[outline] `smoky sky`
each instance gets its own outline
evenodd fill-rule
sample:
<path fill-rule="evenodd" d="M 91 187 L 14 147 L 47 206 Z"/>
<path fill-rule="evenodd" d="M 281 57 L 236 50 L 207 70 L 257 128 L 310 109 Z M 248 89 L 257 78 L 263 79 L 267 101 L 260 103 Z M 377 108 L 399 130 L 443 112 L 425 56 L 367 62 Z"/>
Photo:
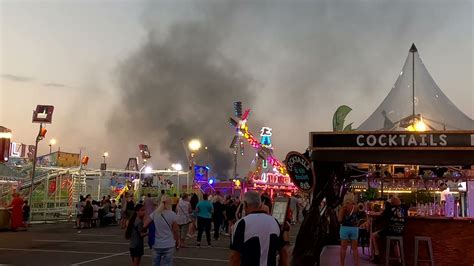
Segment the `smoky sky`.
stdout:
<path fill-rule="evenodd" d="M 207 20 L 188 22 L 184 21 L 173 23 L 169 28 L 163 41 L 156 39 L 154 29 L 150 28 L 148 38 L 143 46 L 119 66 L 119 84 L 122 94 L 120 107 L 110 120 L 109 125 L 113 132 L 127 134 L 127 130 L 138 129 L 133 131 L 159 145 L 157 150 L 168 154 L 170 161 L 186 161 L 183 144 L 194 138 L 200 139 L 210 150 L 208 159 L 217 174 L 226 174 L 231 167 L 231 156 L 229 156 L 229 146 L 232 135 L 227 122 L 232 113 L 234 101 L 252 102 L 255 94 L 252 90 L 252 77 L 231 59 L 222 54 L 221 49 L 222 32 L 216 30 L 219 24 L 215 27 Z"/>
<path fill-rule="evenodd" d="M 201 139 L 209 149 L 210 162 L 218 174 L 228 174 L 232 164 L 232 155 L 228 147 L 233 133 L 226 120 L 233 114 L 232 105 L 233 101 L 242 101 L 246 107 L 252 108 L 252 125 L 254 132 L 262 125 L 274 127 L 274 141 L 280 145 L 280 156 L 291 149 L 303 151 L 306 147 L 308 132 L 317 129 L 329 129 L 333 113 L 339 105 L 346 104 L 354 108 L 355 127 L 371 114 L 386 95 L 398 75 L 412 42 L 416 43 L 423 58 L 423 49 L 456 52 L 448 43 L 462 37 L 449 33 L 448 29 L 454 27 L 465 29 L 464 34 L 472 34 L 472 1 L 211 1 L 153 1 L 145 6 L 141 23 L 146 32 L 144 43 L 118 65 L 116 75 L 119 102 L 115 105 L 106 124 L 117 144 L 130 138 L 155 146 L 154 151 L 166 154 L 170 161 L 186 161 L 182 142 L 195 137 Z M 472 50 L 464 50 L 467 56 L 472 56 Z M 457 24 L 459 16 L 464 24 Z"/>

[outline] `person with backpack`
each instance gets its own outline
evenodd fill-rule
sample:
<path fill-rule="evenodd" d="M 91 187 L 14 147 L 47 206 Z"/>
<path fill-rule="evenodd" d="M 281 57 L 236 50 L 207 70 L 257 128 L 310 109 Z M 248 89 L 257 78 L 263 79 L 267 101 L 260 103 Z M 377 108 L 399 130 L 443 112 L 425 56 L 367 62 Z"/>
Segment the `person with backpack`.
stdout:
<path fill-rule="evenodd" d="M 129 219 L 125 233 L 125 237 L 130 243 L 129 249 L 132 262 L 132 266 L 136 266 L 140 265 L 141 258 L 144 254 L 144 244 L 143 239 L 147 234 L 144 228 L 143 220 L 145 216 L 145 207 L 141 204 L 137 204 L 135 207 L 135 211 L 133 215 Z"/>
<path fill-rule="evenodd" d="M 401 206 L 401 200 L 397 197 L 393 197 L 390 199 L 390 203 L 386 203 L 385 208 L 380 218 L 388 221 L 388 226 L 385 228 L 372 234 L 371 238 L 373 245 L 374 262 L 380 262 L 379 249 L 378 242 L 382 239 L 388 236 L 402 236 L 404 231 L 405 224 L 406 214 L 404 210 Z M 395 251 L 398 256 L 401 254 L 398 246 Z"/>
<path fill-rule="evenodd" d="M 341 246 L 340 253 L 340 265 L 343 266 L 345 262 L 345 258 L 348 244 L 351 244 L 355 265 L 357 266 L 359 265 L 358 242 L 358 233 L 359 231 L 358 226 L 357 211 L 356 206 L 354 202 L 351 198 L 346 198 L 343 203 L 343 205 L 340 209 L 338 215 L 338 219 L 341 224 L 340 231 Z"/>
<path fill-rule="evenodd" d="M 152 261 L 154 266 L 172 266 L 175 250 L 179 248 L 180 244 L 178 233 L 177 215 L 172 211 L 171 200 L 168 195 L 162 195 L 159 207 L 151 214 L 145 218 L 144 228 L 149 228 L 149 244 L 152 249 Z"/>

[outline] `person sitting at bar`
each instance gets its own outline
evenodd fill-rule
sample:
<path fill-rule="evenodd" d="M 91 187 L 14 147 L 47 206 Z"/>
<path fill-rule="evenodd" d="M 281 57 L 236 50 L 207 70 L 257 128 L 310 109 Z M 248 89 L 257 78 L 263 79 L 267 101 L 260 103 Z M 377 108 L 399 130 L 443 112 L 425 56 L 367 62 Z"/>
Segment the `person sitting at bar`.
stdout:
<path fill-rule="evenodd" d="M 406 214 L 401 206 L 401 200 L 397 197 L 391 197 L 390 204 L 386 204 L 386 207 L 380 218 L 384 219 L 388 222 L 388 226 L 381 230 L 373 233 L 371 237 L 373 245 L 374 251 L 374 261 L 377 262 L 380 260 L 379 254 L 379 239 L 383 239 L 389 236 L 402 236 L 404 231 Z M 397 246 L 396 251 L 397 256 L 399 256 L 399 250 Z"/>

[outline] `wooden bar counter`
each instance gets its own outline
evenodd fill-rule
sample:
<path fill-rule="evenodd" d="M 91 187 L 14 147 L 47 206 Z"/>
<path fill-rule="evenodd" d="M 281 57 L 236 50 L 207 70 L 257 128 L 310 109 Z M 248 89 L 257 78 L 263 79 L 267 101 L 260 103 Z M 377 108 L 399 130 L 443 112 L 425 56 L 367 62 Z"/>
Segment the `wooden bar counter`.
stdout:
<path fill-rule="evenodd" d="M 460 218 L 438 217 L 407 217 L 404 235 L 404 245 L 406 265 L 414 265 L 415 243 L 415 236 L 426 236 L 431 238 L 435 262 L 435 265 L 474 265 L 474 218 Z M 420 241 L 419 250 L 419 258 L 428 258 L 427 245 Z M 422 264 L 418 265 L 430 265 L 426 263 Z"/>

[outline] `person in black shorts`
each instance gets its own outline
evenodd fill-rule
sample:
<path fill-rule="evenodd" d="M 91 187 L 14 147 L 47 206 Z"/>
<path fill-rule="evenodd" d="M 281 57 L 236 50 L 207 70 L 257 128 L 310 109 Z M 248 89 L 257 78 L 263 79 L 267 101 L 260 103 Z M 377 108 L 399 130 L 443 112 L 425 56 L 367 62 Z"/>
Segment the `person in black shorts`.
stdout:
<path fill-rule="evenodd" d="M 237 207 L 233 199 L 230 199 L 227 206 L 226 205 L 225 216 L 228 223 L 227 227 L 229 236 L 231 234 L 233 227 L 236 222 L 236 215 Z"/>
<path fill-rule="evenodd" d="M 143 227 L 143 220 L 145 216 L 145 207 L 141 204 L 136 204 L 133 215 L 130 217 L 125 234 L 126 239 L 128 239 L 130 243 L 130 254 L 132 262 L 132 265 L 136 266 L 140 265 L 141 258 L 144 254 L 144 241 L 143 239 L 147 234 Z"/>

